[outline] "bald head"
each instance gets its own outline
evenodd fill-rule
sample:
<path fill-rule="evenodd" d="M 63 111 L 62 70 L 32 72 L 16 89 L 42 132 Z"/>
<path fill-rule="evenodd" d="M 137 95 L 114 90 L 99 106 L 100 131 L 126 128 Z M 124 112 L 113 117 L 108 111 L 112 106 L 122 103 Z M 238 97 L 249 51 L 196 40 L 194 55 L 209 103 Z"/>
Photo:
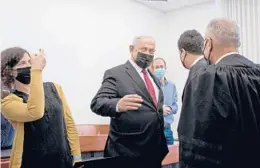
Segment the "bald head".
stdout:
<path fill-rule="evenodd" d="M 213 39 L 214 42 L 218 45 L 222 45 L 228 47 L 233 47 L 238 48 L 240 45 L 240 32 L 239 27 L 236 22 L 233 21 L 229 19 L 223 18 L 219 18 L 217 19 L 213 19 L 209 24 L 207 27 L 206 36 L 208 36 Z"/>

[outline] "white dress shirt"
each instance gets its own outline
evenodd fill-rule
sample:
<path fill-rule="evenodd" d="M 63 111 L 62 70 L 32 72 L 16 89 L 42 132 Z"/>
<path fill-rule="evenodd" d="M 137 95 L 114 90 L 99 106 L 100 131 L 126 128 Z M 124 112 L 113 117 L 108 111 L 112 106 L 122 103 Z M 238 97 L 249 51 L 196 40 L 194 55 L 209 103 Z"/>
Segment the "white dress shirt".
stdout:
<path fill-rule="evenodd" d="M 144 76 L 142 71 L 143 69 L 138 66 L 134 61 L 130 59 L 131 60 L 129 60 L 132 65 L 138 73 L 144 82 L 146 86 L 146 83 L 144 79 Z M 156 100 L 158 101 L 159 95 L 159 89 L 155 82 L 154 81 L 154 80 L 151 76 L 149 72 L 147 72 L 148 75 L 150 80 L 151 80 L 152 83 L 155 91 L 156 96 Z M 148 71 L 148 68 L 145 69 Z"/>
<path fill-rule="evenodd" d="M 134 61 L 130 59 L 131 60 L 129 60 L 132 65 L 140 76 L 144 83 L 147 89 L 146 83 L 144 79 L 144 76 L 142 71 L 143 69 L 138 66 Z M 151 76 L 149 72 L 147 72 L 148 76 L 151 81 L 155 91 L 156 97 L 157 102 L 158 102 L 159 94 L 159 89 L 158 87 Z M 116 106 L 116 111 L 119 112 L 118 107 L 118 102 Z M 148 68 L 145 69 L 148 71 Z"/>

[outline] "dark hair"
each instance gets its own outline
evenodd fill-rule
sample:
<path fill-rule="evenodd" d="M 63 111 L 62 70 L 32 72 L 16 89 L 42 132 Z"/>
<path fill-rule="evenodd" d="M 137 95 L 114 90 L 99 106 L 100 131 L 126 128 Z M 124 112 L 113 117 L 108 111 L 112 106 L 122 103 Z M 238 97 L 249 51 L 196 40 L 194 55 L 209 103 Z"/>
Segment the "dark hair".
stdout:
<path fill-rule="evenodd" d="M 183 49 L 188 52 L 190 53 L 199 55 L 203 54 L 203 52 L 204 40 L 201 34 L 196 30 L 188 30 L 186 31 L 180 35 L 178 42 L 178 48 L 181 52 L 181 49 Z"/>
<path fill-rule="evenodd" d="M 158 60 L 162 60 L 164 62 L 165 68 L 167 66 L 166 62 L 163 58 L 159 57 L 157 57 L 152 61 Z"/>
<path fill-rule="evenodd" d="M 12 70 L 14 66 L 16 66 L 23 57 L 25 53 L 30 54 L 26 50 L 19 47 L 14 47 L 6 49 L 1 52 L 1 74 L 2 84 L 4 84 L 4 87 L 10 89 L 12 88 L 12 85 L 14 81 L 14 78 L 12 74 Z"/>

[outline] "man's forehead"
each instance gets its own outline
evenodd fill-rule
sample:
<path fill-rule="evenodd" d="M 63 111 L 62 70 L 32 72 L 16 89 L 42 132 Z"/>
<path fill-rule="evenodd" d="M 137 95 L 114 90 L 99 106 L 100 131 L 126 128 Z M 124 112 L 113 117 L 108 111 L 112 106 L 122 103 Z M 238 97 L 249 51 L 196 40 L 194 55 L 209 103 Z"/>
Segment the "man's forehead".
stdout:
<path fill-rule="evenodd" d="M 136 37 L 133 41 L 133 45 L 147 45 L 145 44 L 151 45 L 155 45 L 155 41 L 152 37 L 148 36 L 138 36 L 140 37 Z"/>
<path fill-rule="evenodd" d="M 162 67 L 166 66 L 164 61 L 161 59 L 154 59 L 153 64 L 153 66 L 158 66 Z"/>
<path fill-rule="evenodd" d="M 151 37 L 141 37 L 139 40 L 140 43 L 151 43 L 155 44 L 155 40 Z"/>
<path fill-rule="evenodd" d="M 155 59 L 154 62 L 156 64 L 164 64 L 164 61 L 161 59 Z"/>

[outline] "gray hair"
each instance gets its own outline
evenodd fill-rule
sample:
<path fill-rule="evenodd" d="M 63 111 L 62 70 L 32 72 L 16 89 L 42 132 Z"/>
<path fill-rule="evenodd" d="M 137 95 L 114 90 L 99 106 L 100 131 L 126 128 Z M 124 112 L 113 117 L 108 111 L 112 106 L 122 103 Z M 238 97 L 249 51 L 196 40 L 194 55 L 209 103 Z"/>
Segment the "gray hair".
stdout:
<path fill-rule="evenodd" d="M 149 36 L 138 36 L 134 37 L 134 38 L 132 42 L 133 47 L 134 46 L 138 45 L 136 44 L 141 40 L 139 39 L 145 38 L 149 38 L 153 39 L 153 37 Z"/>
<path fill-rule="evenodd" d="M 241 44 L 240 39 L 240 31 L 239 27 L 235 21 L 229 19 L 223 18 L 219 18 L 217 19 L 213 19 L 209 24 L 207 27 L 207 32 L 214 37 L 212 37 L 218 44 L 223 45 L 234 46 L 238 48 L 240 45 Z"/>

